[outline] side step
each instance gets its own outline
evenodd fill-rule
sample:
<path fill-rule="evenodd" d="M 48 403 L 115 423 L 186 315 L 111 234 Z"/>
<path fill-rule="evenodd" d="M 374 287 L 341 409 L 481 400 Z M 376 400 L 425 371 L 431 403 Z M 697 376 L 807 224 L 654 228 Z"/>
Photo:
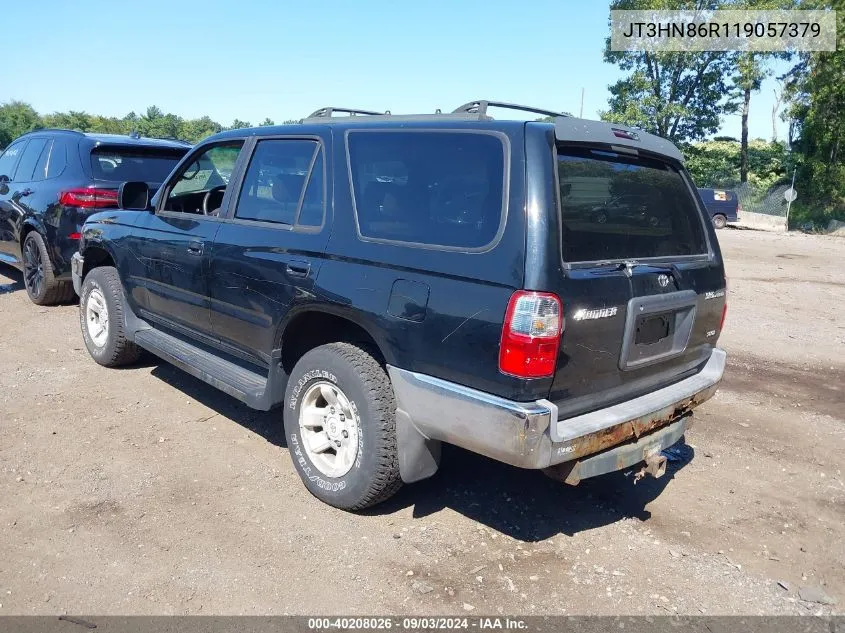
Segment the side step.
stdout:
<path fill-rule="evenodd" d="M 268 378 L 218 356 L 182 339 L 157 329 L 150 328 L 137 331 L 134 336 L 135 343 L 146 350 L 256 409 L 268 410 L 273 404 L 267 396 Z"/>

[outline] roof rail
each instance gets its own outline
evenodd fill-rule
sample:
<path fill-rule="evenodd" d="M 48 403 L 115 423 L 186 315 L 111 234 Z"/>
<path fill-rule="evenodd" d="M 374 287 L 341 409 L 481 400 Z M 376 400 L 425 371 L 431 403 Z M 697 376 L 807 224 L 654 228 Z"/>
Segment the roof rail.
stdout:
<path fill-rule="evenodd" d="M 64 132 L 76 134 L 84 136 L 84 133 L 81 131 L 76 129 L 60 128 L 38 128 L 40 129 L 31 130 L 21 135 L 38 133 L 45 132 Z"/>
<path fill-rule="evenodd" d="M 331 118 L 334 112 L 345 113 L 351 116 L 362 115 L 378 115 L 391 114 L 389 110 L 383 112 L 379 112 L 360 109 L 349 108 L 329 106 L 318 109 L 306 117 L 306 119 L 317 118 Z"/>
<path fill-rule="evenodd" d="M 557 112 L 535 107 L 503 102 L 499 102 L 486 100 L 475 100 L 462 105 L 454 110 L 453 113 L 470 113 L 477 114 L 481 117 L 487 116 L 487 111 L 488 107 L 494 107 L 529 112 L 554 117 L 571 116 L 562 112 Z"/>

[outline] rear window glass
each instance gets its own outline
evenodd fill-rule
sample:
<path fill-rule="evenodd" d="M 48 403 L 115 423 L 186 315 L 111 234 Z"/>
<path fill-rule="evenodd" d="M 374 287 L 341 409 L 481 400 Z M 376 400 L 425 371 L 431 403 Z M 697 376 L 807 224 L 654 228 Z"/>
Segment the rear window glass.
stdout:
<path fill-rule="evenodd" d="M 707 252 L 702 221 L 694 199 L 679 172 L 667 164 L 654 160 L 595 150 L 561 150 L 558 157 L 563 251 L 564 260 L 570 262 L 646 258 L 702 254 Z"/>
<path fill-rule="evenodd" d="M 359 131 L 348 135 L 349 156 L 358 225 L 361 237 L 438 247 L 474 249 L 486 247 L 494 241 L 502 224 L 505 169 L 504 144 L 499 137 L 491 134 L 444 132 L 381 132 Z"/>
<path fill-rule="evenodd" d="M 101 147 L 92 151 L 91 156 L 92 176 L 97 180 L 107 180 L 119 182 L 134 181 L 141 181 L 160 185 L 167 177 L 182 157 L 183 153 L 168 151 L 148 151 L 133 149 L 121 149 Z"/>

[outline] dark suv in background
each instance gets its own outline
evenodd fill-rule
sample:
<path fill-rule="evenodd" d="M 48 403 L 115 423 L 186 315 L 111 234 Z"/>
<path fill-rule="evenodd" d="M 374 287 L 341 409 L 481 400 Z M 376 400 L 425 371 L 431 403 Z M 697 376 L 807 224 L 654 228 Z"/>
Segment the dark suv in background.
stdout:
<path fill-rule="evenodd" d="M 72 274 L 80 296 L 80 325 L 87 349 L 98 364 L 114 366 L 135 362 L 142 347 L 258 410 L 279 407 L 293 463 L 309 492 L 340 509 L 361 509 L 388 498 L 401 484 L 429 477 L 438 469 L 441 442 L 448 442 L 519 467 L 541 469 L 570 484 L 609 471 L 638 467 L 638 474 L 662 475 L 666 459 L 660 451 L 682 439 L 694 408 L 714 394 L 725 367 L 725 353 L 716 347 L 725 314 L 725 274 L 717 238 L 676 147 L 666 140 L 618 125 L 557 115 L 553 122 L 497 121 L 486 114 L 493 102 L 479 101 L 448 114 L 335 117 L 327 107 L 298 124 L 223 132 L 198 143 L 151 199 L 143 182 L 122 185 L 119 210 L 96 213 L 86 221 Z M 653 206 L 658 222 L 641 221 L 642 200 Z M 551 117 L 549 110 L 509 105 Z"/>
<path fill-rule="evenodd" d="M 66 130 L 40 130 L 22 136 L 10 144 L 0 156 L 0 262 L 22 269 L 27 293 L 34 304 L 45 305 L 69 300 L 74 295 L 70 274 L 70 260 L 78 245 L 82 224 L 93 211 L 117 206 L 118 186 L 125 181 L 144 181 L 152 189 L 157 188 L 191 146 L 186 142 L 104 134 L 87 134 Z"/>

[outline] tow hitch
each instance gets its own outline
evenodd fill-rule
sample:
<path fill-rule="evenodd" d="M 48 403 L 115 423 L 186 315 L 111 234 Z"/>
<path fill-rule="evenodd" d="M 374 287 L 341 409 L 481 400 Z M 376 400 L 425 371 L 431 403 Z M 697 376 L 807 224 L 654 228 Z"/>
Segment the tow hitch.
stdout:
<path fill-rule="evenodd" d="M 661 453 L 655 453 L 646 458 L 643 466 L 634 476 L 634 484 L 647 475 L 654 477 L 656 479 L 661 477 L 666 473 L 667 457 Z"/>

